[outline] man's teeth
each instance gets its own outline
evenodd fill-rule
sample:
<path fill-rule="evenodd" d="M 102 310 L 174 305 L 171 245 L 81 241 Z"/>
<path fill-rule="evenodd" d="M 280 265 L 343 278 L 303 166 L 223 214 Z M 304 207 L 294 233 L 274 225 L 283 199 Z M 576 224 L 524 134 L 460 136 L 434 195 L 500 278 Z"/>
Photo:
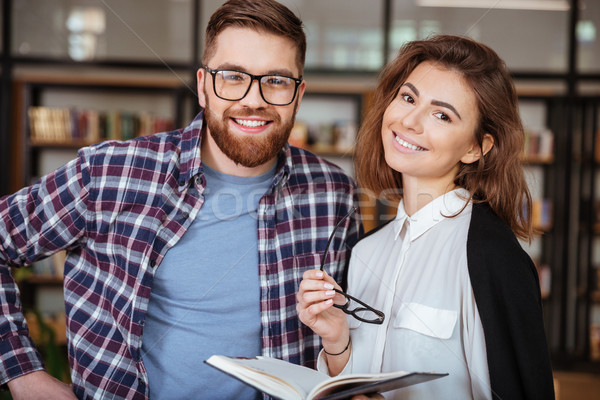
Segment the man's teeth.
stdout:
<path fill-rule="evenodd" d="M 256 127 L 263 126 L 267 124 L 267 121 L 253 120 L 234 119 L 236 123 L 247 127 Z"/>
<path fill-rule="evenodd" d="M 414 150 L 419 151 L 424 151 L 425 149 L 421 147 L 411 144 L 396 136 L 395 138 L 398 143 L 404 147 Z"/>

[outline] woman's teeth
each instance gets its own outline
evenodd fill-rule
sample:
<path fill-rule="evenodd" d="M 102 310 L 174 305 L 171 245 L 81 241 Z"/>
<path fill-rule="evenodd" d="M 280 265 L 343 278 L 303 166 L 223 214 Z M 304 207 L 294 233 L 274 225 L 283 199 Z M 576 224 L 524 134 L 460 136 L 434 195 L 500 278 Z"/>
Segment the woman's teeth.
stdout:
<path fill-rule="evenodd" d="M 237 124 L 247 127 L 252 127 L 250 128 L 256 127 L 263 126 L 267 124 L 267 121 L 261 120 L 248 120 L 238 119 L 234 119 Z"/>
<path fill-rule="evenodd" d="M 400 145 L 409 149 L 419 151 L 423 151 L 427 149 L 411 144 L 396 136 L 395 139 Z"/>

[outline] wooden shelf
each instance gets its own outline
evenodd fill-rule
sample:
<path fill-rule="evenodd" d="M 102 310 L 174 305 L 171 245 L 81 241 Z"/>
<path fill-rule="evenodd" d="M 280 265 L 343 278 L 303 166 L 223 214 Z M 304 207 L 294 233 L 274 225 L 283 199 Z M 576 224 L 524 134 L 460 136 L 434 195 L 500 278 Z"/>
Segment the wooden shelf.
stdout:
<path fill-rule="evenodd" d="M 73 139 L 73 140 L 57 142 L 58 141 L 50 141 L 30 140 L 30 146 L 34 148 L 45 148 L 68 149 L 77 149 L 94 144 L 93 142 L 82 140 Z"/>
<path fill-rule="evenodd" d="M 153 88 L 170 88 L 174 89 L 187 86 L 187 81 L 171 75 L 160 74 L 144 75 L 142 74 L 130 75 L 123 73 L 116 74 L 96 73 L 92 75 L 55 73 L 51 74 L 34 73 L 15 75 L 14 83 L 19 83 L 53 85 L 92 86 L 114 86 L 126 88 L 131 87 L 144 88 L 148 87 Z"/>
<path fill-rule="evenodd" d="M 306 145 L 301 147 L 311 152 L 322 156 L 345 157 L 353 157 L 354 153 L 354 149 L 346 150 L 341 150 L 334 146 L 325 146 L 321 145 L 313 146 Z"/>
<path fill-rule="evenodd" d="M 32 274 L 23 280 L 23 283 L 34 285 L 63 285 L 63 278 L 56 276 L 49 276 Z"/>
<path fill-rule="evenodd" d="M 529 155 L 523 155 L 522 158 L 523 162 L 527 163 L 528 164 L 537 164 L 548 165 L 554 163 L 554 156 L 552 155 L 547 156 Z"/>

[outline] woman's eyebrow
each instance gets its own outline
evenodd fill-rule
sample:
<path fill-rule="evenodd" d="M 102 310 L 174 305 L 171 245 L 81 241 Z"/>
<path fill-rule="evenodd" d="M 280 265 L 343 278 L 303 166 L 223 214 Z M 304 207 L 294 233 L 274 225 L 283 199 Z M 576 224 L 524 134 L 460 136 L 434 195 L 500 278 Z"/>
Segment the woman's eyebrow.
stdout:
<path fill-rule="evenodd" d="M 437 100 L 432 100 L 431 103 L 433 105 L 439 106 L 447 108 L 457 115 L 458 118 L 462 120 L 462 119 L 455 107 L 450 104 L 449 103 Z M 409 82 L 405 82 L 402 86 L 406 86 L 410 89 L 418 96 L 421 95 L 419 91 L 414 85 Z"/>
<path fill-rule="evenodd" d="M 457 115 L 458 118 L 462 120 L 461 116 L 460 115 L 456 109 L 451 104 L 441 101 L 436 100 L 432 100 L 431 103 L 433 105 L 444 107 L 450 109 L 453 113 Z"/>
<path fill-rule="evenodd" d="M 404 85 L 408 87 L 418 96 L 420 95 L 419 90 L 412 84 L 408 82 L 405 82 Z"/>

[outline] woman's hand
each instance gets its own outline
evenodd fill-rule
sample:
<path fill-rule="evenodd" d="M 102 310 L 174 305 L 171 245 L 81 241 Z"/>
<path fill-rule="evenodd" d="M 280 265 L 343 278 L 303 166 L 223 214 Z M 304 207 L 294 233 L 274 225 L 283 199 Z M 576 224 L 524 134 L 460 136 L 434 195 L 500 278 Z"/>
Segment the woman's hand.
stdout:
<path fill-rule="evenodd" d="M 297 310 L 300 320 L 322 338 L 322 343 L 324 348 L 327 353 L 334 354 L 341 353 L 348 346 L 349 340 L 349 330 L 346 315 L 343 311 L 333 307 L 334 301 L 339 304 L 344 304 L 346 300 L 343 296 L 335 292 L 334 288 L 341 290 L 341 287 L 336 283 L 334 279 L 322 271 L 316 270 L 309 270 L 305 272 L 297 294 Z"/>

